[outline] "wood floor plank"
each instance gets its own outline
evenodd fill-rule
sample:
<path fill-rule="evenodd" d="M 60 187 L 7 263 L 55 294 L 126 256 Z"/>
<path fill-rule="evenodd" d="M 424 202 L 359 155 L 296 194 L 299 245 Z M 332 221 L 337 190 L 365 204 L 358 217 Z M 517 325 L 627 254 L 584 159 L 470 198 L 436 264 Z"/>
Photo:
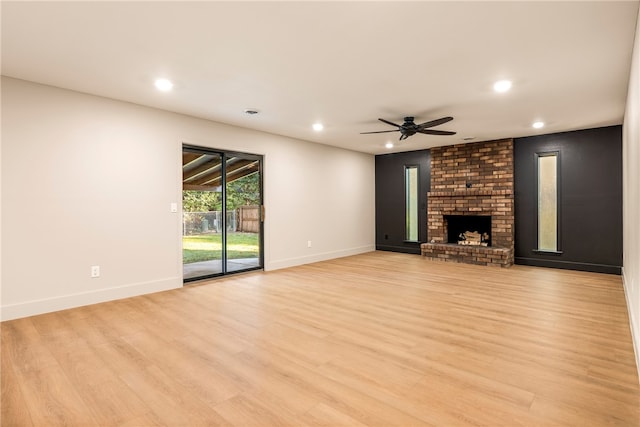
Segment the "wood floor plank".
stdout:
<path fill-rule="evenodd" d="M 214 408 L 232 425 L 238 426 L 259 427 L 266 425 L 271 426 L 292 426 L 297 424 L 295 416 L 284 411 L 276 411 L 251 396 L 239 395 L 219 404 Z"/>
<path fill-rule="evenodd" d="M 200 397 L 191 393 L 177 381 L 155 366 L 151 366 L 143 370 L 135 372 L 129 372 L 121 378 L 139 397 L 143 398 L 145 402 L 151 409 L 157 418 L 165 425 L 188 426 L 226 426 L 231 425 L 212 408 L 200 399 Z"/>
<path fill-rule="evenodd" d="M 96 409 L 87 406 L 77 390 L 65 375 L 64 371 L 58 365 L 51 365 L 45 370 L 31 372 L 31 375 L 17 375 L 17 380 L 20 384 L 24 398 L 27 403 L 33 424 L 37 426 L 68 426 L 99 425 L 98 419 L 95 415 Z"/>
<path fill-rule="evenodd" d="M 19 379 L 14 370 L 14 363 L 11 359 L 11 355 L 7 354 L 3 352 L 1 359 L 2 363 L 0 367 L 1 377 L 1 392 L 2 400 L 0 400 L 0 423 L 7 426 L 24 427 L 34 426 L 31 417 L 27 402 L 24 397 Z"/>
<path fill-rule="evenodd" d="M 370 253 L 269 272 L 256 272 L 190 285 L 180 289 L 1 323 L 2 426 L 188 426 L 211 425 L 238 426 L 472 426 L 640 426 L 640 390 L 623 289 L 620 276 L 520 266 L 505 269 L 432 261 L 419 256 L 385 252 Z"/>
<path fill-rule="evenodd" d="M 328 405 L 323 403 L 319 403 L 302 417 L 302 420 L 306 426 L 313 427 L 365 427 L 366 425 L 361 423 L 345 414 Z"/>
<path fill-rule="evenodd" d="M 93 409 L 94 416 L 99 425 L 117 425 L 131 418 L 143 415 L 150 410 L 135 393 L 124 385 L 114 370 L 108 364 L 104 364 L 96 348 L 92 347 L 79 336 L 63 335 L 69 340 L 64 344 L 53 339 L 49 347 L 51 352 L 71 383 L 74 384 L 86 406 Z M 48 337 L 43 337 L 44 342 L 48 341 Z"/>
<path fill-rule="evenodd" d="M 198 396 L 203 401 L 212 406 L 240 394 L 241 390 L 232 379 L 219 372 L 215 367 L 198 358 L 191 357 L 187 349 L 183 348 L 177 340 L 165 341 L 160 337 L 149 334 L 138 334 L 123 339 L 135 348 L 145 352 L 150 363 L 157 367 L 178 382 L 191 393 Z M 189 363 L 185 364 L 186 359 Z"/>

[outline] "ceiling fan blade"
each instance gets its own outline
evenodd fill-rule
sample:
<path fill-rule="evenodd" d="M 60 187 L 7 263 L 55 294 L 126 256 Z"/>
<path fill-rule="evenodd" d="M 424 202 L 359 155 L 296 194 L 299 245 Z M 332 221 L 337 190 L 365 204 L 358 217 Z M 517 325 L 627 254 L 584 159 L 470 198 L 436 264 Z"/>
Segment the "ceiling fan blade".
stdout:
<path fill-rule="evenodd" d="M 378 119 L 378 120 L 390 125 L 395 126 L 399 128 L 403 127 L 402 126 L 397 124 L 381 118 Z"/>
<path fill-rule="evenodd" d="M 441 136 L 450 135 L 455 135 L 456 133 L 457 132 L 449 131 L 437 130 L 425 129 L 421 129 L 416 131 L 419 133 L 430 135 L 443 135 Z"/>
<path fill-rule="evenodd" d="M 400 130 L 398 129 L 394 129 L 396 130 L 377 131 L 369 132 L 363 132 L 359 134 L 372 134 L 379 133 L 396 132 Z"/>
<path fill-rule="evenodd" d="M 437 126 L 439 125 L 450 121 L 453 120 L 453 117 L 444 117 L 442 118 L 426 122 L 418 125 L 418 127 L 423 129 L 426 128 Z"/>

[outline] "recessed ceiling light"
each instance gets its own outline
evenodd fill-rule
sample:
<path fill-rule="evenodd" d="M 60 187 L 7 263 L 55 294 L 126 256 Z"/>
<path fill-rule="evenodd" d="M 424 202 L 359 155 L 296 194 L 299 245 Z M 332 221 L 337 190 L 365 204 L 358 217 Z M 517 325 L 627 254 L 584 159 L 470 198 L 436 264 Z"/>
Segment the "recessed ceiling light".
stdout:
<path fill-rule="evenodd" d="M 155 80 L 154 84 L 157 89 L 161 91 L 169 91 L 173 88 L 173 84 L 170 80 L 162 78 Z"/>
<path fill-rule="evenodd" d="M 509 80 L 502 80 L 495 82 L 493 86 L 494 91 L 499 92 L 497 93 L 502 93 L 506 92 L 510 90 L 512 86 L 512 82 Z"/>
<path fill-rule="evenodd" d="M 316 131 L 322 131 L 324 127 L 321 123 L 314 123 L 312 126 L 313 130 Z"/>
<path fill-rule="evenodd" d="M 475 137 L 471 136 L 469 137 L 464 137 L 463 140 L 466 141 L 470 141 L 475 139 Z"/>
<path fill-rule="evenodd" d="M 544 122 L 540 121 L 537 121 L 532 124 L 533 129 L 534 128 L 539 129 L 545 126 Z"/>
<path fill-rule="evenodd" d="M 387 142 L 385 145 L 386 148 L 389 149 L 394 147 L 394 144 L 391 142 Z"/>
<path fill-rule="evenodd" d="M 256 109 L 245 109 L 244 112 L 245 113 L 249 115 L 255 115 L 259 113 L 260 112 Z"/>

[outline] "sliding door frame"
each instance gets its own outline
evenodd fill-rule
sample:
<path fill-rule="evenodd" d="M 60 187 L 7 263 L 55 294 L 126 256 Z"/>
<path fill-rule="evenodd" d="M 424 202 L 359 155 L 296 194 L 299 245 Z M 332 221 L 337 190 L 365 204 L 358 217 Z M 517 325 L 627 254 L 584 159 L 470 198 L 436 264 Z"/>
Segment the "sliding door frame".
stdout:
<path fill-rule="evenodd" d="M 222 252 L 221 256 L 222 268 L 221 272 L 188 278 L 183 278 L 183 283 L 198 281 L 223 276 L 251 271 L 264 269 L 264 220 L 263 213 L 264 201 L 263 178 L 264 170 L 263 165 L 265 156 L 256 154 L 233 151 L 183 144 L 182 148 L 182 152 L 186 151 L 210 155 L 219 155 L 221 159 L 221 183 L 222 205 L 221 210 L 222 234 L 221 238 L 222 244 Z M 227 254 L 227 164 L 227 160 L 232 157 L 240 157 L 244 159 L 254 160 L 258 160 L 259 190 L 259 258 L 259 265 L 239 270 L 228 271 L 227 264 L 228 259 Z"/>

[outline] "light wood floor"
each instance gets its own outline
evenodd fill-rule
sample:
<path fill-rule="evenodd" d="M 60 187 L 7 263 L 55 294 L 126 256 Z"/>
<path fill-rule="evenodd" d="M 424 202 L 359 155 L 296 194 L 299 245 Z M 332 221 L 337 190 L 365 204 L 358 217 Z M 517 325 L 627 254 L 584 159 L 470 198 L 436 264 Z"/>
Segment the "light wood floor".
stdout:
<path fill-rule="evenodd" d="M 517 266 L 509 269 L 442 263 L 411 255 L 376 252 L 283 270 L 242 275 L 177 290 L 2 323 L 2 426 L 150 426 L 161 425 L 184 426 L 217 425 L 246 426 L 640 426 L 640 393 L 620 276 Z"/>

